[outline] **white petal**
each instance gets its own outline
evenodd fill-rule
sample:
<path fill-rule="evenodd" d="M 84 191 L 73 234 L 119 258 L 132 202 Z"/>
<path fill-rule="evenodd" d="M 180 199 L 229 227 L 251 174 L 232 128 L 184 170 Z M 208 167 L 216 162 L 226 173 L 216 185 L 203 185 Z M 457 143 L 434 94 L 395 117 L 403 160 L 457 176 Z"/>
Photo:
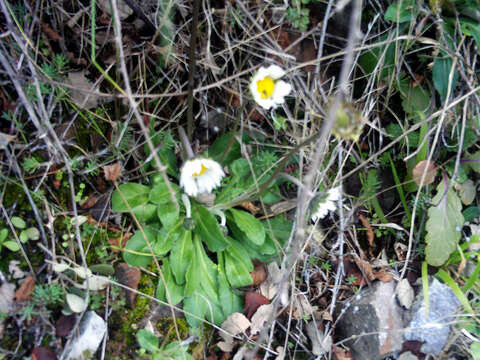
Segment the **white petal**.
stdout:
<path fill-rule="evenodd" d="M 333 188 L 328 191 L 328 199 L 333 201 L 337 201 L 340 199 L 341 191 L 340 192 L 341 188 L 340 186 Z"/>
<path fill-rule="evenodd" d="M 334 211 L 336 210 L 336 206 L 334 202 L 330 201 L 328 201 L 322 206 L 328 211 L 326 212 L 330 211 Z"/>
<path fill-rule="evenodd" d="M 263 108 L 267 110 L 276 105 L 273 99 L 273 98 L 262 99 L 260 98 L 261 99 L 256 99 L 257 104 L 261 106 Z"/>
<path fill-rule="evenodd" d="M 274 91 L 273 92 L 272 97 L 275 103 L 280 104 L 284 103 L 284 97 L 288 95 L 291 91 L 293 87 L 289 84 L 285 82 L 280 80 L 275 83 Z"/>
<path fill-rule="evenodd" d="M 284 76 L 285 74 L 285 70 L 283 70 L 280 66 L 276 65 L 272 65 L 267 68 L 268 73 L 268 77 L 269 75 L 272 79 L 276 80 Z"/>

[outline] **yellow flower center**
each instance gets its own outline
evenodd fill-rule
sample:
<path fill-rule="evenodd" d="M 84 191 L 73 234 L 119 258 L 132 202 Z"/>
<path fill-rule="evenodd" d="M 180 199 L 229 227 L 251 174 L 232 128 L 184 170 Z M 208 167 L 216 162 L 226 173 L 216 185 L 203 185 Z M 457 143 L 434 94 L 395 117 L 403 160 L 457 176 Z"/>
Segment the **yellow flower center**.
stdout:
<path fill-rule="evenodd" d="M 262 99 L 267 99 L 267 98 L 271 97 L 272 94 L 274 90 L 274 82 L 271 78 L 267 76 L 262 80 L 258 80 L 257 83 L 257 91 L 259 92 Z"/>
<path fill-rule="evenodd" d="M 202 175 L 203 174 L 204 174 L 207 169 L 203 164 L 202 162 L 201 167 L 201 168 L 199 172 L 196 172 L 192 174 L 193 177 L 197 177 Z"/>

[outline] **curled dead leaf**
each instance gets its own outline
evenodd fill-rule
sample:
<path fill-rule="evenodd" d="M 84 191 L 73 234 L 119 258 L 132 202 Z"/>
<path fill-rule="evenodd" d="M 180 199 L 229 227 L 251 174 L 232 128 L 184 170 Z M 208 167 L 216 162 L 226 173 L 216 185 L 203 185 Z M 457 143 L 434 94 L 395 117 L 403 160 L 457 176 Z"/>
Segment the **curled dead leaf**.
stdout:
<path fill-rule="evenodd" d="M 105 176 L 105 179 L 114 182 L 116 182 L 119 177 L 121 176 L 122 172 L 122 168 L 120 162 L 113 163 L 115 164 L 104 166 L 103 168 Z"/>
<path fill-rule="evenodd" d="M 420 186 L 423 174 L 425 173 L 425 177 L 422 185 L 427 185 L 432 184 L 436 176 L 437 168 L 434 163 L 427 160 L 423 160 L 416 164 L 416 165 L 412 171 L 412 177 L 416 184 Z"/>
<path fill-rule="evenodd" d="M 266 322 L 268 322 L 273 317 L 273 313 L 274 309 L 273 304 L 265 304 L 260 306 L 252 317 L 251 320 L 251 335 L 254 335 L 260 332 Z"/>
<path fill-rule="evenodd" d="M 360 213 L 359 218 L 363 225 L 367 230 L 367 236 L 370 247 L 373 247 L 374 245 L 374 232 L 372 227 L 369 221 L 361 214 Z"/>
<path fill-rule="evenodd" d="M 225 340 L 221 345 L 223 347 L 222 351 L 229 352 L 231 351 L 230 347 L 233 343 L 233 336 L 235 336 L 245 332 L 251 325 L 251 322 L 241 313 L 236 312 L 232 314 L 222 323 L 221 327 L 224 331 L 220 332 L 221 337 Z"/>
<path fill-rule="evenodd" d="M 245 301 L 244 314 L 250 319 L 257 310 L 261 305 L 269 304 L 270 302 L 268 299 L 259 293 L 255 292 L 247 292 L 245 297 Z"/>
<path fill-rule="evenodd" d="M 96 195 L 92 193 L 93 194 L 90 194 L 86 200 L 80 204 L 81 208 L 84 209 L 89 209 L 93 207 L 98 201 L 98 199 Z"/>
<path fill-rule="evenodd" d="M 267 276 L 266 267 L 265 269 L 265 264 L 260 261 L 256 260 L 253 261 L 254 267 L 254 269 L 250 274 L 252 278 L 253 284 L 255 286 L 257 286 L 264 282 Z"/>
<path fill-rule="evenodd" d="M 115 275 L 119 282 L 124 285 L 135 290 L 137 289 L 141 277 L 141 273 L 139 269 L 135 267 L 129 267 L 127 263 L 122 263 L 117 266 Z M 127 304 L 130 308 L 134 308 L 135 304 L 135 299 L 136 295 L 132 290 L 125 289 L 126 298 L 127 300 Z"/>

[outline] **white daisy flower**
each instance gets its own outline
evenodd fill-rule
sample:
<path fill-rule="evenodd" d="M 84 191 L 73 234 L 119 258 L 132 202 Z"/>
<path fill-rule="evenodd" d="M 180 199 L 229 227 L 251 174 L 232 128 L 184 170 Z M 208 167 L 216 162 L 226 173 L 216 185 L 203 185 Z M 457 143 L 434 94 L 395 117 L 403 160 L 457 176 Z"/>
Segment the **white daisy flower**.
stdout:
<path fill-rule="evenodd" d="M 189 196 L 196 196 L 201 193 L 210 193 L 221 184 L 221 180 L 225 175 L 224 171 L 219 163 L 213 160 L 197 158 L 198 159 L 187 160 L 184 164 L 181 170 L 180 181 L 180 185 Z"/>
<path fill-rule="evenodd" d="M 285 75 L 285 71 L 277 65 L 272 65 L 267 68 L 262 66 L 253 77 L 250 83 L 250 90 L 256 102 L 266 110 L 284 103 L 284 97 L 290 93 L 292 89 L 291 85 L 279 79 Z"/>
<path fill-rule="evenodd" d="M 341 194 L 341 190 L 340 186 L 331 189 L 322 195 L 320 195 L 320 199 L 317 204 L 314 212 L 311 218 L 315 223 L 319 219 L 323 219 L 330 211 L 334 211 L 338 208 L 336 203 L 340 198 Z"/>

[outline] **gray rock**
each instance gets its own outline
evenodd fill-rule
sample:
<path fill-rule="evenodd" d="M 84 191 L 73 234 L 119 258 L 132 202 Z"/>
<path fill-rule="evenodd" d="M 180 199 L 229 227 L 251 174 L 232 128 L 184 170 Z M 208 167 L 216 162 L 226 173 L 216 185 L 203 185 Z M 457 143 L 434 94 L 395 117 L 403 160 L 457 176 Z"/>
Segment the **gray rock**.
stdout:
<path fill-rule="evenodd" d="M 107 325 L 105 321 L 93 311 L 88 311 L 82 319 L 79 328 L 79 334 L 72 340 L 70 349 L 67 353 L 66 360 L 85 360 L 90 359 L 97 350 L 107 330 Z"/>
<path fill-rule="evenodd" d="M 354 360 L 380 360 L 401 350 L 403 341 L 403 332 L 402 309 L 397 303 L 395 297 L 395 281 L 387 283 L 377 281 L 368 288 L 364 288 L 357 293 L 350 302 L 343 304 L 336 314 L 338 319 L 335 329 L 335 334 L 341 340 L 353 337 L 352 339 L 346 342 L 353 354 Z"/>
<path fill-rule="evenodd" d="M 412 307 L 412 319 L 404 335 L 406 340 L 412 340 L 424 342 L 421 348 L 421 352 L 428 354 L 432 354 L 437 355 L 441 353 L 448 339 L 450 332 L 450 326 L 448 323 L 454 320 L 455 314 L 460 304 L 460 302 L 453 292 L 448 286 L 441 283 L 435 278 L 429 285 L 429 310 L 427 318 L 425 315 L 426 305 L 424 300 L 422 290 L 418 295 Z"/>

